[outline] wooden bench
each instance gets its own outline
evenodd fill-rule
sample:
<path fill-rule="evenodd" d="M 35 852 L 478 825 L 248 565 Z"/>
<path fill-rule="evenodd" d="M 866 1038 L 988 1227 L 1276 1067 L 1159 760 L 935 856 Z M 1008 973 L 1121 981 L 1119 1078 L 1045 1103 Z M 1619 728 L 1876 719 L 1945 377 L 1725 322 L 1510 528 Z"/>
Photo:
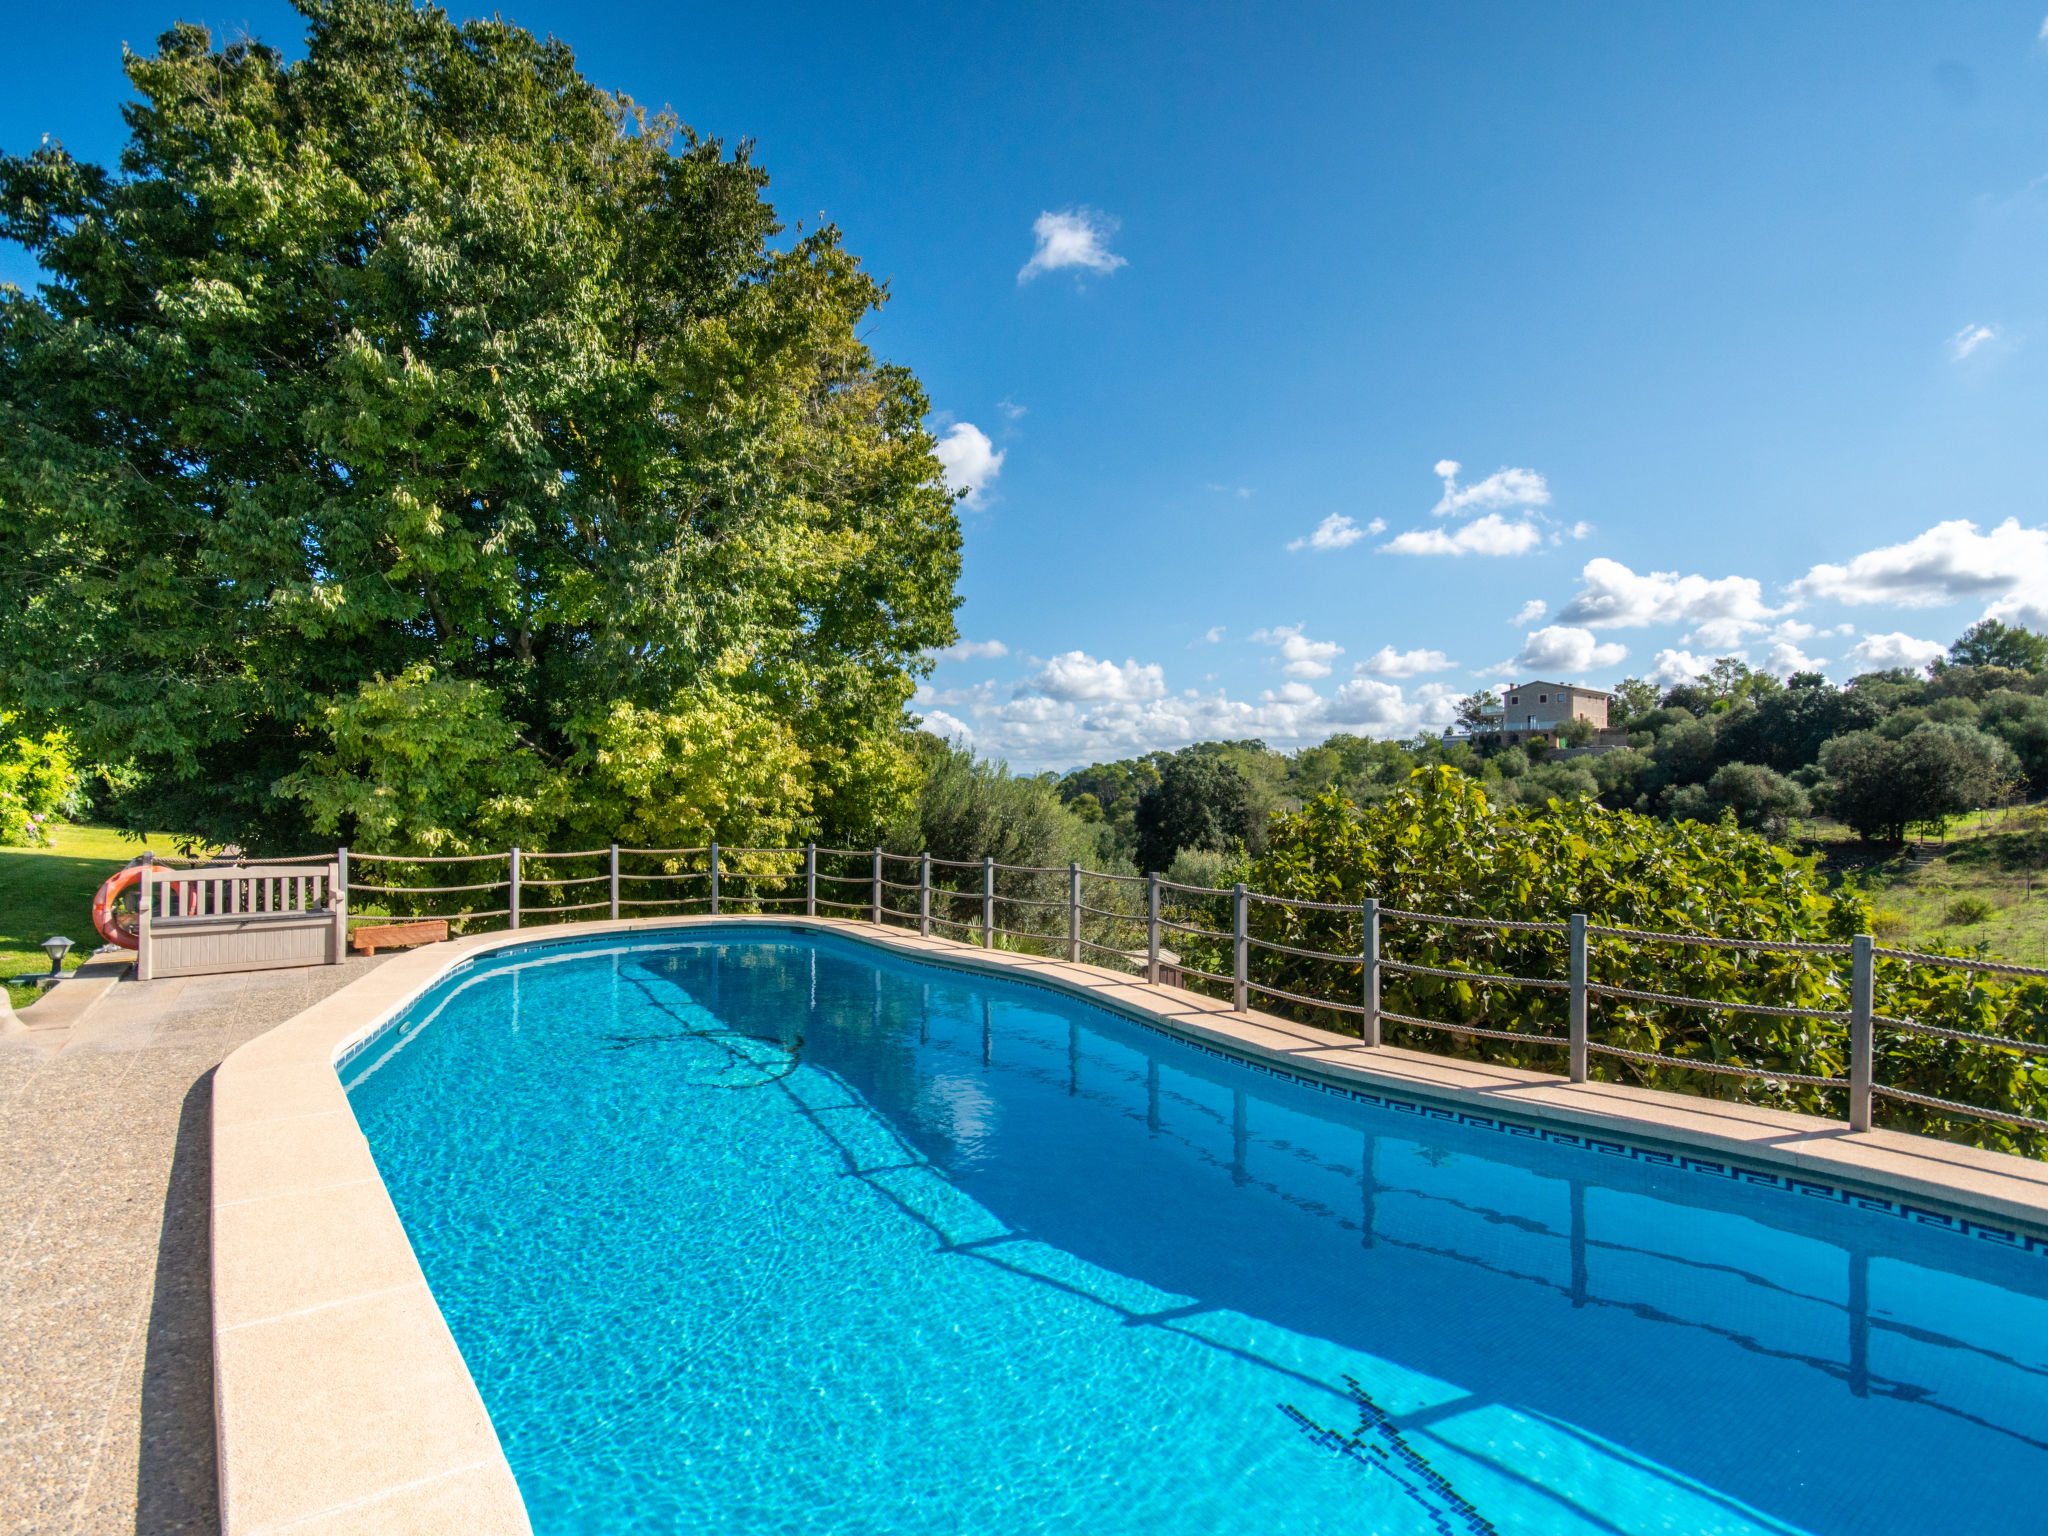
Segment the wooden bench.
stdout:
<path fill-rule="evenodd" d="M 428 919 L 406 922 L 358 927 L 350 933 L 350 946 L 364 955 L 372 955 L 380 948 L 405 948 L 428 943 L 445 942 L 448 937 L 448 925 L 446 919 Z"/>
<path fill-rule="evenodd" d="M 145 864 L 139 884 L 137 980 L 338 963 L 342 956 L 345 903 L 336 862 L 321 864 L 213 864 L 184 868 Z"/>

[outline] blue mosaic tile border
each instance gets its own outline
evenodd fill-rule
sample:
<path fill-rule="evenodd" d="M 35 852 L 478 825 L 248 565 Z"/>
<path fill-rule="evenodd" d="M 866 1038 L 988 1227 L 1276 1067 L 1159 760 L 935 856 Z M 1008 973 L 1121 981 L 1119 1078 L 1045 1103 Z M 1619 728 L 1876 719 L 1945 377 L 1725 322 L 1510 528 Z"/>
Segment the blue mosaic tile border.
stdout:
<path fill-rule="evenodd" d="M 1268 1077 L 1391 1112 L 1473 1128 L 1829 1202 L 1884 1215 L 2048 1258 L 2048 1236 L 2038 1236 L 1967 1217 L 1939 1212 L 1782 1173 L 1555 1128 L 1499 1118 L 1347 1086 L 1250 1058 L 1193 1039 L 1157 1022 L 1067 992 L 1035 977 L 1006 978 L 1049 990 L 1197 1052 Z M 335 1059 L 336 1073 L 405 1022 L 403 1011 L 349 1047 Z M 570 947 L 611 937 L 593 934 L 580 939 L 538 939 L 515 946 L 523 951 Z M 919 963 L 989 975 L 978 967 L 948 966 L 945 960 L 920 955 L 907 957 Z M 790 931 L 838 933 L 838 929 L 807 929 L 799 921 Z M 514 945 L 488 953 L 501 956 Z"/>

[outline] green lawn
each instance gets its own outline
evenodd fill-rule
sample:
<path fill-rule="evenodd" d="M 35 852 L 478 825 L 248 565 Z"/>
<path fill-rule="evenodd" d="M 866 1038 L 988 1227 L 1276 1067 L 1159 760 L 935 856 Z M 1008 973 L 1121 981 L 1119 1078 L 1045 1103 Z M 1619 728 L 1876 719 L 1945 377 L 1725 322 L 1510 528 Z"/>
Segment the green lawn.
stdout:
<path fill-rule="evenodd" d="M 2022 964 L 2048 965 L 2048 818 L 2042 807 L 2018 807 L 1960 819 L 1945 839 L 1916 840 L 1903 849 L 1883 848 L 1857 842 L 1845 829 L 1826 823 L 1809 823 L 1795 843 L 1824 856 L 1832 873 L 1854 873 L 1879 911 L 1901 921 L 1903 931 L 1880 935 L 1880 942 L 1914 948 L 1936 939 L 1969 946 L 1988 945 L 1993 956 Z M 1950 908 L 1962 897 L 1980 898 L 1994 908 L 1990 917 L 1974 922 L 1954 921 Z"/>
<path fill-rule="evenodd" d="M 75 943 L 66 961 L 66 970 L 76 969 L 101 942 L 90 920 L 92 895 L 107 876 L 141 852 L 143 843 L 131 835 L 106 827 L 62 825 L 55 830 L 53 847 L 33 849 L 0 848 L 0 977 L 46 971 L 49 963 L 40 943 L 54 933 L 70 937 Z M 10 1000 L 16 1008 L 26 1006 L 41 994 L 36 987 L 8 987 Z M 152 834 L 148 845 L 163 855 L 177 851 L 169 834 Z"/>

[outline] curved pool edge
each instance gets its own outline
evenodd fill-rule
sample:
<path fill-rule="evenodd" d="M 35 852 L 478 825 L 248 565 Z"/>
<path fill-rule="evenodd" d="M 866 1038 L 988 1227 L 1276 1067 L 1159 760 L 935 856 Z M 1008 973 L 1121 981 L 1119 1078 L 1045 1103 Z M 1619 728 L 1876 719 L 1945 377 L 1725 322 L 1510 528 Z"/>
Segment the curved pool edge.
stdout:
<path fill-rule="evenodd" d="M 1348 1038 L 1080 963 L 1017 955 L 844 919 L 744 915 L 630 920 L 480 935 L 406 952 L 231 1054 L 215 1073 L 211 1204 L 216 1418 L 223 1533 L 439 1531 L 527 1533 L 531 1526 L 485 1406 L 428 1286 L 337 1076 L 335 1063 L 463 961 L 504 948 L 581 943 L 610 935 L 752 925 L 784 931 L 827 932 L 932 963 L 1040 984 L 1254 1068 L 1420 1112 L 1527 1129 L 1612 1149 L 1729 1163 L 1881 1199 L 1948 1224 L 2012 1226 L 2048 1248 L 2048 1164 L 1892 1132 L 1852 1133 L 1843 1122 L 1443 1058 L 1386 1046 L 1369 1050 Z"/>

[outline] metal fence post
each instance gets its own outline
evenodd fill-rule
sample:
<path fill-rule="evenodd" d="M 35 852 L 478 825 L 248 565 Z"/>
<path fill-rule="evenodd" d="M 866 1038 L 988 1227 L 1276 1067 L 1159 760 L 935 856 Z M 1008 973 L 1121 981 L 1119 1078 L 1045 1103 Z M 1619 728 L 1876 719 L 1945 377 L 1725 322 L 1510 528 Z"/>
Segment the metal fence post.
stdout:
<path fill-rule="evenodd" d="M 718 915 L 720 911 L 720 882 L 721 873 L 719 844 L 714 840 L 709 847 L 709 911 L 711 915 Z"/>
<path fill-rule="evenodd" d="M 332 941 L 334 963 L 346 958 L 347 942 L 347 891 L 349 876 L 349 850 L 346 844 L 338 848 L 329 906 L 333 914 L 334 931 Z"/>
<path fill-rule="evenodd" d="M 919 929 L 921 936 L 930 936 L 931 885 L 931 855 L 927 849 L 920 856 Z"/>
<path fill-rule="evenodd" d="M 520 894 L 521 872 L 521 850 L 516 845 L 509 850 L 508 862 L 509 916 L 509 928 L 516 930 L 521 927 L 521 905 Z"/>
<path fill-rule="evenodd" d="M 614 841 L 609 847 L 609 900 L 610 918 L 615 921 L 620 917 L 620 876 L 619 845 Z"/>
<path fill-rule="evenodd" d="M 807 843 L 805 849 L 805 911 L 807 917 L 815 917 L 817 910 L 817 892 L 816 847 L 815 843 Z"/>
<path fill-rule="evenodd" d="M 1146 977 L 1149 984 L 1158 985 L 1160 978 L 1160 879 L 1158 871 L 1150 871 L 1148 875 L 1147 908 L 1147 966 Z"/>
<path fill-rule="evenodd" d="M 1381 972 L 1380 963 L 1380 926 L 1378 900 L 1374 897 L 1366 897 L 1362 903 L 1362 995 L 1361 1044 L 1374 1048 L 1381 1044 L 1380 995 Z"/>
<path fill-rule="evenodd" d="M 1588 977 L 1587 917 L 1583 914 L 1574 913 L 1569 920 L 1569 1075 L 1572 1082 L 1585 1083 L 1589 1076 Z"/>
<path fill-rule="evenodd" d="M 883 900 L 883 851 L 879 846 L 873 850 L 872 871 L 872 921 L 879 926 L 882 922 Z"/>
<path fill-rule="evenodd" d="M 1247 886 L 1240 881 L 1233 888 L 1233 1010 L 1241 1014 L 1248 1012 L 1249 997 L 1248 974 L 1249 945 L 1248 934 L 1248 903 Z"/>
<path fill-rule="evenodd" d="M 1068 929 L 1068 957 L 1070 962 L 1079 962 L 1081 955 L 1080 935 L 1081 873 L 1079 862 L 1070 862 L 1069 871 L 1070 875 Z"/>
<path fill-rule="evenodd" d="M 1871 1131 L 1873 1122 L 1874 1048 L 1874 943 L 1871 935 L 1859 934 L 1852 938 L 1852 956 L 1850 1043 L 1851 1049 L 1849 1123 L 1852 1131 Z"/>
<path fill-rule="evenodd" d="M 985 855 L 983 863 L 983 909 L 982 924 L 984 949 L 992 949 L 995 935 L 995 869 L 993 857 Z"/>

